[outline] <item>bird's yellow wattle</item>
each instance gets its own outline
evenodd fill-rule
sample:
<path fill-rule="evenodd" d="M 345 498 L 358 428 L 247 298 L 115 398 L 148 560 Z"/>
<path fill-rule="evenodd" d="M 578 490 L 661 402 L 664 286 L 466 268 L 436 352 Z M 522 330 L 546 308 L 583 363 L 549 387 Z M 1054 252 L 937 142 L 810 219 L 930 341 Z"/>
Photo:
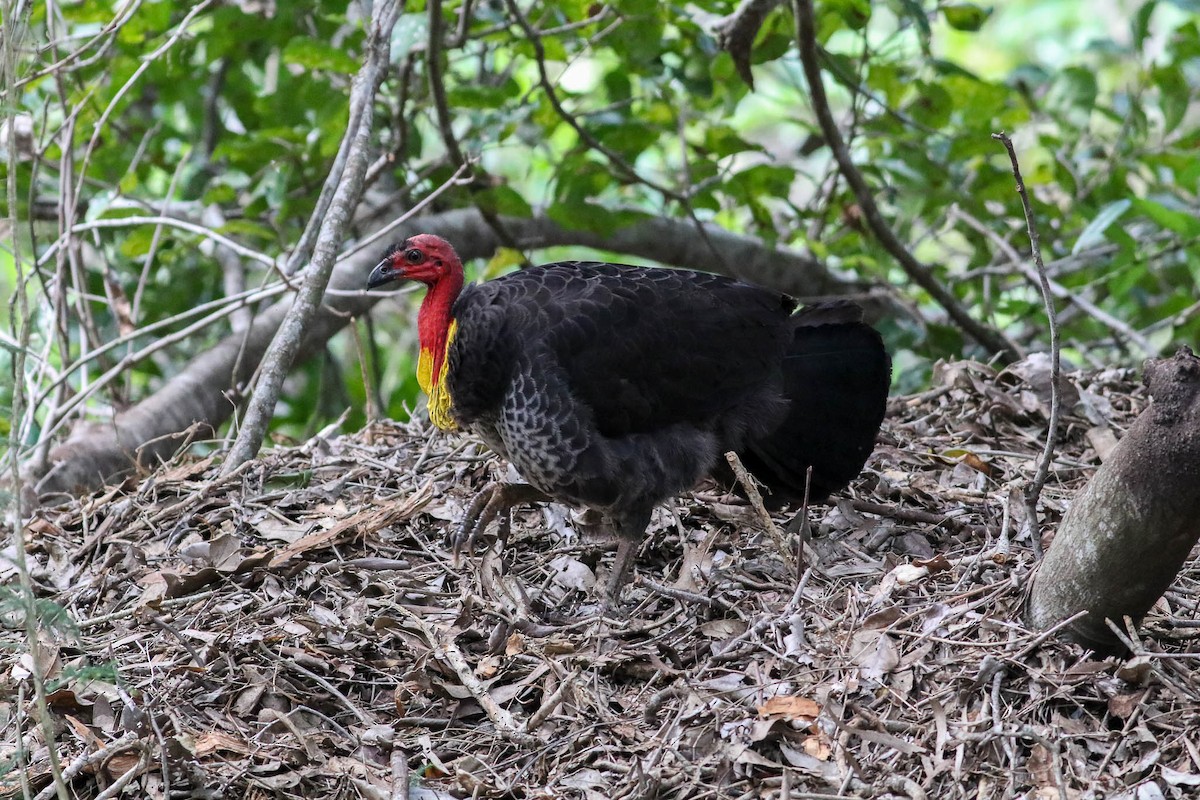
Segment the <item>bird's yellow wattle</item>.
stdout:
<path fill-rule="evenodd" d="M 442 353 L 436 354 L 428 348 L 421 347 L 418 358 L 417 371 L 418 383 L 428 396 L 428 408 L 431 421 L 441 430 L 453 430 L 458 427 L 451 415 L 452 399 L 446 381 L 448 370 L 448 352 L 457 330 L 457 320 L 451 320 L 447 330 L 445 344 Z M 435 380 L 434 373 L 435 367 L 437 371 Z"/>

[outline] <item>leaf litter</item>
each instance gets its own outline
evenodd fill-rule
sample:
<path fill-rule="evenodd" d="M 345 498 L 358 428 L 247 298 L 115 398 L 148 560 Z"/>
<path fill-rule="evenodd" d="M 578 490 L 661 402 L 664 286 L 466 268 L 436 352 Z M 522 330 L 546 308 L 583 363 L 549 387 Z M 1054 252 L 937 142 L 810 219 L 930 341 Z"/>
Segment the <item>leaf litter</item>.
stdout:
<path fill-rule="evenodd" d="M 1200 685 L 1195 668 L 1200 564 L 1193 558 L 1145 623 L 1139 657 L 1104 660 L 1024 628 L 1020 614 L 1037 544 L 1024 535 L 1021 491 L 1034 474 L 1049 406 L 1048 379 L 1037 360 L 1000 372 L 968 361 L 938 366 L 932 390 L 893 400 L 878 446 L 862 477 L 830 504 L 775 515 L 775 535 L 763 529 L 758 511 L 716 485 L 705 485 L 655 514 L 617 614 L 602 615 L 595 588 L 613 553 L 577 534 L 571 515 L 558 506 L 519 509 L 507 547 L 489 546 L 455 562 L 447 537 L 475 492 L 508 469 L 469 438 L 434 433 L 426 422 L 378 423 L 354 435 L 322 437 L 295 448 L 274 448 L 229 477 L 212 459 L 185 460 L 35 516 L 25 531 L 41 623 L 36 655 L 30 655 L 12 599 L 1 601 L 0 798 L 55 795 L 30 680 L 35 656 L 45 676 L 58 756 L 76 796 L 307 798 L 897 798 L 1185 798 L 1200 787 Z M 1044 537 L 1111 445 L 1150 400 L 1129 370 L 1069 374 L 1065 423 L 1041 506 Z M 1 590 L 16 586 L 7 556 L 0 567 Z"/>

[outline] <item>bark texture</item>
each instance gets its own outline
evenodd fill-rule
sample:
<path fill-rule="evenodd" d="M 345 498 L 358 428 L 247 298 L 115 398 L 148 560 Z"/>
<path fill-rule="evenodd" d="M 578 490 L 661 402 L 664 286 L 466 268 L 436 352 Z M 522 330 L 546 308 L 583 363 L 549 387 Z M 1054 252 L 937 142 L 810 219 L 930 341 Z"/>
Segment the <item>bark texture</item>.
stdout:
<path fill-rule="evenodd" d="M 1121 643 L 1104 622 L 1107 617 L 1122 626 L 1125 615 L 1138 623 L 1172 582 L 1200 535 L 1200 360 L 1184 347 L 1172 358 L 1147 361 L 1145 379 L 1153 397 L 1153 404 L 1143 412 L 1071 505 L 1033 581 L 1028 611 L 1030 625 L 1044 630 L 1084 610 L 1088 613 L 1063 629 L 1068 638 L 1104 653 L 1122 650 Z"/>
<path fill-rule="evenodd" d="M 81 426 L 50 454 L 45 470 L 27 470 L 26 476 L 40 496 L 91 491 L 140 467 L 151 468 L 170 456 L 189 439 L 209 436 L 234 413 L 239 391 L 254 373 L 291 303 L 290 297 L 259 313 L 248 331 L 229 335 L 215 347 L 197 356 L 159 390 L 106 423 Z M 590 246 L 655 260 L 665 264 L 734 275 L 802 297 L 843 295 L 864 290 L 863 286 L 835 278 L 816 260 L 802 254 L 765 247 L 760 240 L 707 227 L 709 246 L 688 221 L 656 219 L 630 226 L 607 238 L 594 233 L 564 229 L 544 217 L 503 219 L 506 227 L 522 247 L 536 248 L 557 245 Z M 437 234 L 453 242 L 463 259 L 491 256 L 499 244 L 495 234 L 476 210 L 465 209 L 417 218 L 397 228 L 389 240 L 397 241 L 420 232 Z M 362 316 L 387 293 L 346 296 L 328 295 L 313 324 L 306 331 L 296 361 L 313 355 L 354 316 Z M 344 291 L 362 290 L 368 272 L 384 250 L 382 246 L 337 264 L 329 288 Z"/>

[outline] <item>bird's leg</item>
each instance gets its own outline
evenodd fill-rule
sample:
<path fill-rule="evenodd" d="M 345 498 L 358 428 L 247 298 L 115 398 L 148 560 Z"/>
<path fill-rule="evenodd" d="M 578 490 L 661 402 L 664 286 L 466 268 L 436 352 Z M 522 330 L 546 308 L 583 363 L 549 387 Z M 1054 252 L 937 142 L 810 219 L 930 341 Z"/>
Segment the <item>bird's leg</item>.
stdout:
<path fill-rule="evenodd" d="M 628 575 L 637 549 L 638 542 L 623 537 L 619 539 L 613 566 L 605 586 L 605 604 L 611 606 L 616 606 L 621 590 L 628 579 Z"/>
<path fill-rule="evenodd" d="M 464 546 L 468 553 L 472 552 L 476 541 L 494 519 L 502 513 L 498 537 L 502 544 L 506 543 L 511 527 L 511 510 L 513 506 L 524 503 L 543 502 L 550 499 L 546 494 L 528 484 L 516 483 L 492 483 L 476 494 L 469 505 L 459 526 L 452 539 L 453 554 L 456 559 Z"/>
<path fill-rule="evenodd" d="M 618 544 L 613 566 L 605 587 L 605 604 L 610 607 L 615 606 L 621 591 L 626 583 L 639 545 L 650 522 L 652 509 L 645 509 L 626 512 L 611 520 Z"/>

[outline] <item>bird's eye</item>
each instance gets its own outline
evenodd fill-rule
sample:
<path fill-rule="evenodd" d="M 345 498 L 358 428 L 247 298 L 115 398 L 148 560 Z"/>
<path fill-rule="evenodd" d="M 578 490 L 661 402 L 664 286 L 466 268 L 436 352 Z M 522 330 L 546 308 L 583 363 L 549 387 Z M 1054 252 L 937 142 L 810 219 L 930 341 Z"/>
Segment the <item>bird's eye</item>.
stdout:
<path fill-rule="evenodd" d="M 412 248 L 405 251 L 405 258 L 408 263 L 413 264 L 420 264 L 424 259 L 424 254 L 420 249 Z"/>

